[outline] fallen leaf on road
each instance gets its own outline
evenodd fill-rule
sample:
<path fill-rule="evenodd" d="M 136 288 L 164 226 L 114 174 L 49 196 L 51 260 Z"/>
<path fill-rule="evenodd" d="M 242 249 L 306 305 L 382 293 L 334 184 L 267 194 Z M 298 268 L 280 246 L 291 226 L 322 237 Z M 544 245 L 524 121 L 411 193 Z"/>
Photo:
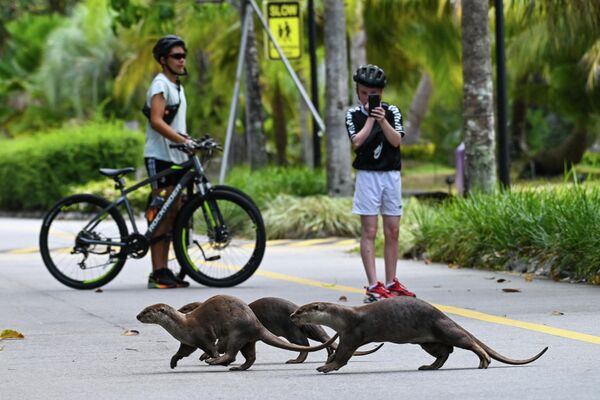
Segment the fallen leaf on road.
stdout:
<path fill-rule="evenodd" d="M 450 263 L 449 265 L 448 263 L 448 268 L 453 269 L 460 269 L 460 266 L 457 264 Z"/>
<path fill-rule="evenodd" d="M 534 278 L 533 274 L 526 274 L 524 277 L 525 281 L 528 282 L 532 282 Z"/>
<path fill-rule="evenodd" d="M 500 283 L 506 282 L 506 279 L 502 278 L 500 278 L 495 282 Z"/>
<path fill-rule="evenodd" d="M 344 302 L 348 301 L 347 297 L 345 296 L 340 296 L 339 299 L 340 302 Z"/>
<path fill-rule="evenodd" d="M 99 288 L 94 291 L 97 293 L 101 293 L 104 291 L 100 288 Z"/>
<path fill-rule="evenodd" d="M 560 316 L 560 315 L 564 315 L 564 313 L 559 311 L 556 311 L 556 310 L 552 312 L 551 315 Z"/>
<path fill-rule="evenodd" d="M 125 330 L 122 335 L 125 336 L 134 336 L 139 334 L 139 331 L 135 330 Z"/>
<path fill-rule="evenodd" d="M 503 288 L 502 291 L 507 293 L 511 293 L 522 292 L 519 289 L 507 288 Z"/>
<path fill-rule="evenodd" d="M 424 263 L 428 265 L 432 263 L 433 262 L 429 259 L 424 259 Z"/>
<path fill-rule="evenodd" d="M 1 332 L 0 333 L 0 340 L 9 339 L 24 339 L 24 335 L 19 332 L 10 329 L 6 329 Z"/>

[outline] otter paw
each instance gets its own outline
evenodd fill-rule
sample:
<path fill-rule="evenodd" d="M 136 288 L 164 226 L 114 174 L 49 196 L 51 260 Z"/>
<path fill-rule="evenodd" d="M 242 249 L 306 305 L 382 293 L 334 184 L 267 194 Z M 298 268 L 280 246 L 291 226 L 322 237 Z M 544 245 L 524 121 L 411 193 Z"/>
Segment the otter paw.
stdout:
<path fill-rule="evenodd" d="M 207 353 L 206 352 L 202 354 L 199 359 L 200 361 L 204 361 L 211 358 L 211 356 Z"/>
<path fill-rule="evenodd" d="M 178 361 L 182 358 L 175 356 L 174 355 L 171 359 L 170 363 L 170 367 L 171 369 L 175 369 L 175 366 L 176 368 Z"/>
<path fill-rule="evenodd" d="M 322 366 L 317 368 L 317 371 L 325 373 L 327 373 L 339 369 L 334 365 L 330 364 L 326 364 Z"/>

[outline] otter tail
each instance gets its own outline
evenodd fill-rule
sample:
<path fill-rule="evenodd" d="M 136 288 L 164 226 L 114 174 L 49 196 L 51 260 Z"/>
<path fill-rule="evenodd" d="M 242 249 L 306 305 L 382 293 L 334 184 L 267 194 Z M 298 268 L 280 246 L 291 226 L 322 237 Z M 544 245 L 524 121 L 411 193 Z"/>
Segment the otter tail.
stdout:
<path fill-rule="evenodd" d="M 486 351 L 491 358 L 495 360 L 506 364 L 515 365 L 522 365 L 530 363 L 536 360 L 542 356 L 548 349 L 548 347 L 546 347 L 536 355 L 530 358 L 521 360 L 517 360 L 506 357 L 500 354 L 492 349 L 476 338 L 473 337 L 476 342 Z"/>
<path fill-rule="evenodd" d="M 329 336 L 321 326 L 312 324 L 307 324 L 303 325 L 300 325 L 300 328 L 305 335 L 310 339 L 324 343 L 330 340 Z M 370 350 L 366 351 L 357 351 L 353 353 L 353 356 L 363 356 L 374 353 L 380 349 L 383 345 L 383 343 Z M 337 343 L 331 343 L 330 347 L 335 351 L 337 350 Z"/>
<path fill-rule="evenodd" d="M 261 330 L 260 339 L 267 344 L 279 348 L 292 351 L 305 352 L 312 352 L 316 351 L 321 350 L 329 346 L 337 339 L 339 335 L 337 334 L 327 341 L 319 345 L 312 347 L 303 346 L 290 343 L 279 338 L 263 327 Z"/>

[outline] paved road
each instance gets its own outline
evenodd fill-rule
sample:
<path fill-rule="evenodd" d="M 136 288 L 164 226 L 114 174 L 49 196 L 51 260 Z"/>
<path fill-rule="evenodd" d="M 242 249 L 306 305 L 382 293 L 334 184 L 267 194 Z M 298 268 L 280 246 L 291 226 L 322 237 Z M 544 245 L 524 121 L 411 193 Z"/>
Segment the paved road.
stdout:
<path fill-rule="evenodd" d="M 551 282 L 540 278 L 529 282 L 519 276 L 466 269 L 450 269 L 445 265 L 406 261 L 400 262 L 399 273 L 402 280 L 423 299 L 435 304 L 490 346 L 509 357 L 526 359 L 548 345 L 550 350 L 535 363 L 525 366 L 510 366 L 493 361 L 487 370 L 477 370 L 478 359 L 472 353 L 457 348 L 442 369 L 437 371 L 416 371 L 420 365 L 431 362 L 432 358 L 417 346 L 387 344 L 376 354 L 353 359 L 339 371 L 325 375 L 314 370 L 324 362 L 325 352 L 312 353 L 303 365 L 284 365 L 296 354 L 258 343 L 256 364 L 246 372 L 229 372 L 225 367 L 211 367 L 198 362 L 196 353 L 180 362 L 176 370 L 169 369 L 169 359 L 179 345 L 161 327 L 139 323 L 134 316 L 144 307 L 153 303 L 164 302 L 178 307 L 188 302 L 202 300 L 219 293 L 237 296 L 248 302 L 263 296 L 280 296 L 301 304 L 317 300 L 339 302 L 340 296 L 347 297 L 346 305 L 361 305 L 364 278 L 359 256 L 348 252 L 346 243 L 280 242 L 271 244 L 257 274 L 240 286 L 226 290 L 209 288 L 194 284 L 188 289 L 156 291 L 144 288 L 149 268 L 149 259 L 129 261 L 120 275 L 101 292 L 72 290 L 55 281 L 45 269 L 35 249 L 40 220 L 0 219 L 0 329 L 14 329 L 26 335 L 24 340 L 0 341 L 0 399 L 163 399 L 167 398 L 260 399 L 374 398 L 433 399 L 439 398 L 490 399 L 524 398 L 529 399 L 598 399 L 597 370 L 600 363 L 600 287 Z M 139 330 L 138 336 L 122 336 L 127 329 Z M 504 293 L 501 288 L 520 289 L 518 293 Z"/>

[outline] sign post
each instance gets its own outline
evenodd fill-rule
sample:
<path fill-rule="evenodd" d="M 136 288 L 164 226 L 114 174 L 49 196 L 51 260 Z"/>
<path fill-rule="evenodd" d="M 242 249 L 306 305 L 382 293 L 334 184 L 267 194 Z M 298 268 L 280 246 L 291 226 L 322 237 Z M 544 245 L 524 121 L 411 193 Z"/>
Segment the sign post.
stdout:
<path fill-rule="evenodd" d="M 289 59 L 299 59 L 302 55 L 302 31 L 301 10 L 299 1 L 271 1 L 265 3 L 266 13 L 269 28 L 285 55 Z M 276 48 L 271 40 L 265 37 L 267 56 L 272 60 L 280 60 L 281 58 Z"/>

